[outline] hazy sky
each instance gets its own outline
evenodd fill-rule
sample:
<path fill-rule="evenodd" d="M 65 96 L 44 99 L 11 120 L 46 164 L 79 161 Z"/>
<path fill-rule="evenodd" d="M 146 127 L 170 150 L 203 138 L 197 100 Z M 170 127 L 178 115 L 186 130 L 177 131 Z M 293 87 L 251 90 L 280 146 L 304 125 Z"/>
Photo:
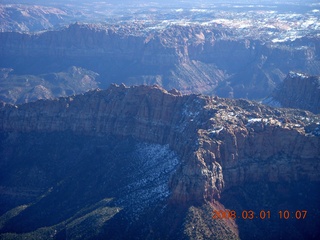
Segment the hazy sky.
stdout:
<path fill-rule="evenodd" d="M 150 0 L 100 0 L 102 1 L 97 0 L 97 2 L 105 2 L 114 4 L 135 3 L 133 2 L 140 3 L 156 3 L 161 4 L 175 3 L 175 4 L 179 3 L 182 5 L 185 3 L 190 4 L 195 3 L 193 4 L 206 3 L 235 3 L 239 4 L 242 3 L 246 4 L 251 3 L 290 3 L 288 2 L 297 3 L 319 3 L 319 0 L 196 0 Z M 64 3 L 72 2 L 75 3 L 83 3 L 87 2 L 92 3 L 95 1 L 85 0 L 57 0 L 53 1 L 37 0 L 1 0 L 0 3 L 23 3 L 36 4 L 40 4 L 47 5 L 45 4 Z"/>

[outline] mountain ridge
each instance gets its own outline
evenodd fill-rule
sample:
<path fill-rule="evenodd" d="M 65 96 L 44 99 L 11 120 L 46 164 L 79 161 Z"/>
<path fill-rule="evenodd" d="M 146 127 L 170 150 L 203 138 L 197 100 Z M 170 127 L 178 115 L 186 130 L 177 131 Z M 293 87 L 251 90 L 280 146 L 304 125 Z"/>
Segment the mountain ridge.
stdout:
<path fill-rule="evenodd" d="M 8 32 L 0 33 L 0 41 L 2 45 L 0 51 L 2 67 L 14 69 L 18 74 L 58 72 L 71 66 L 79 66 L 98 73 L 104 79 L 99 87 L 105 88 L 112 82 L 123 83 L 127 85 L 158 84 L 168 90 L 174 88 L 184 93 L 194 93 L 213 94 L 225 97 L 259 99 L 269 96 L 277 84 L 281 82 L 288 72 L 294 69 L 319 75 L 320 71 L 317 57 L 319 50 L 319 45 L 316 37 L 297 39 L 290 44 L 284 43 L 266 43 L 261 40 L 247 39 L 237 39 L 230 30 L 211 27 L 197 26 L 182 26 L 174 25 L 156 29 L 143 24 L 108 25 L 96 24 L 85 24 L 75 23 L 59 30 L 50 31 L 34 34 Z M 279 61 L 280 57 L 287 61 Z M 42 64 L 45 59 L 46 65 Z"/>
<path fill-rule="evenodd" d="M 264 100 L 263 102 L 267 104 L 270 103 L 270 105 L 276 105 L 284 107 L 297 108 L 304 109 L 312 112 L 318 114 L 320 113 L 320 76 L 311 76 L 307 74 L 303 73 L 295 72 L 291 71 L 284 80 L 274 91 L 271 97 Z"/>
<path fill-rule="evenodd" d="M 86 239 L 93 239 L 109 237 L 123 239 L 134 236 L 140 237 L 186 239 L 213 238 L 237 239 L 258 236 L 262 239 L 287 235 L 295 239 L 317 239 L 319 220 L 316 215 L 318 200 L 316 190 L 320 180 L 320 151 L 320 117 L 307 111 L 292 109 L 277 109 L 243 99 L 236 100 L 205 96 L 198 94 L 184 95 L 176 90 L 167 91 L 158 86 L 138 86 L 112 85 L 106 90 L 95 90 L 83 94 L 51 100 L 44 100 L 18 105 L 5 105 L 0 108 L 0 138 L 1 164 L 12 174 L 3 181 L 0 198 L 10 210 L 0 217 L 1 237 L 5 239 L 31 237 Z M 258 214 L 263 208 L 272 211 L 274 221 L 255 220 L 253 229 L 260 230 L 248 231 L 247 220 L 238 219 L 248 206 Z M 275 214 L 284 207 L 292 209 L 308 209 L 308 219 L 283 225 L 283 220 L 275 218 Z M 233 209 L 237 211 L 237 219 L 226 218 L 212 219 L 214 211 L 229 211 Z M 23 188 L 22 194 L 18 194 L 17 189 L 25 184 L 17 180 L 22 178 L 36 186 L 30 189 Z M 152 201 L 150 207 L 145 207 L 144 202 Z M 138 153 L 144 158 L 130 158 Z M 17 166 L 9 164 L 18 160 Z M 147 173 L 148 179 L 143 178 Z M 158 169 L 159 164 L 164 167 Z"/>
<path fill-rule="evenodd" d="M 170 185 L 173 191 L 173 200 L 180 202 L 211 200 L 218 199 L 224 184 L 231 186 L 237 182 L 245 181 L 239 169 L 235 171 L 231 169 L 241 166 L 240 158 L 243 163 L 248 162 L 253 167 L 252 160 L 257 158 L 266 163 L 277 156 L 281 159 L 296 159 L 292 163 L 301 167 L 310 180 L 318 182 L 320 175 L 313 172 L 308 174 L 308 169 L 313 165 L 310 159 L 318 159 L 320 141 L 318 133 L 319 129 L 319 117 L 305 111 L 273 109 L 245 100 L 232 100 L 207 97 L 199 95 L 184 95 L 168 92 L 157 86 L 144 86 L 127 88 L 123 85 L 119 86 L 114 85 L 105 91 L 93 91 L 83 95 L 50 101 L 40 101 L 33 103 L 16 106 L 5 106 L 1 111 L 2 122 L 0 126 L 2 131 L 19 131 L 26 132 L 35 131 L 46 132 L 70 130 L 84 134 L 102 134 L 106 133 L 124 136 L 132 136 L 142 140 L 162 144 L 167 144 L 178 153 L 183 159 L 187 159 L 185 169 L 180 169 L 181 176 L 173 179 Z M 254 176 L 258 180 L 266 174 L 271 181 L 277 181 L 280 176 L 287 180 L 292 178 L 296 181 L 300 178 L 294 170 L 285 176 L 281 176 L 282 169 L 278 169 L 278 173 L 272 176 L 272 169 L 267 168 L 265 172 L 257 175 L 253 169 L 249 170 L 247 180 Z M 189 180 L 181 181 L 184 171 L 189 173 Z M 226 182 L 223 174 L 225 168 L 229 169 Z M 263 144 L 267 142 L 274 142 L 270 146 Z M 305 159 L 305 164 L 301 165 L 301 159 Z M 255 142 L 259 144 L 248 147 Z"/>

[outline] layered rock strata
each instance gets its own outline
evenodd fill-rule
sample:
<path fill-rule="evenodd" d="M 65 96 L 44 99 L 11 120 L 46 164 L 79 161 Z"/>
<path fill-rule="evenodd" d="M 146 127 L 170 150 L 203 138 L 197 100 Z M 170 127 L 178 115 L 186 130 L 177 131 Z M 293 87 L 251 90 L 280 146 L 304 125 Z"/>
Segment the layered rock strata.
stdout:
<path fill-rule="evenodd" d="M 36 76 L 34 75 L 19 75 L 11 74 L 13 69 L 0 69 L 0 100 L 10 104 L 18 104 L 30 102 L 42 99 L 52 99 L 60 97 L 64 97 L 85 92 L 91 90 L 98 88 L 99 82 L 97 81 L 98 75 L 95 73 L 82 68 L 73 66 L 63 72 L 44 74 Z"/>
<path fill-rule="evenodd" d="M 100 74 L 103 79 L 103 87 L 115 81 L 129 85 L 144 84 L 152 85 L 157 84 L 167 89 L 175 88 L 184 93 L 191 93 L 214 94 L 225 97 L 260 99 L 270 95 L 276 86 L 290 70 L 294 69 L 312 74 L 320 74 L 320 67 L 318 58 L 319 46 L 317 37 L 300 39 L 289 43 L 274 43 L 256 39 L 243 39 L 227 29 L 195 25 L 189 26 L 169 26 L 158 29 L 151 26 L 140 24 L 114 25 L 80 24 L 76 23 L 62 29 L 34 34 L 11 32 L 0 33 L 0 67 L 13 69 L 20 74 L 32 73 L 37 74 L 60 71 L 74 65 L 84 67 Z"/>
<path fill-rule="evenodd" d="M 267 99 L 271 104 L 275 103 L 283 107 L 298 108 L 307 110 L 316 113 L 320 113 L 320 76 L 310 76 L 304 73 L 290 72 L 281 84 L 277 88 L 272 95 L 271 99 Z"/>
<path fill-rule="evenodd" d="M 157 86 L 147 86 L 131 87 L 112 85 L 106 91 L 97 90 L 81 95 L 53 100 L 42 100 L 32 103 L 15 106 L 6 105 L 0 109 L 0 131 L 9 132 L 55 132 L 72 131 L 78 134 L 131 136 L 139 140 L 163 144 L 167 144 L 179 154 L 182 162 L 170 181 L 171 197 L 172 202 L 186 203 L 190 202 L 199 203 L 206 201 L 211 202 L 219 198 L 224 188 L 257 181 L 286 182 L 302 180 L 315 181 L 320 181 L 319 169 L 320 165 L 320 117 L 304 111 L 271 108 L 246 100 L 234 100 L 198 95 L 183 95 L 175 90 L 169 91 L 164 90 Z"/>

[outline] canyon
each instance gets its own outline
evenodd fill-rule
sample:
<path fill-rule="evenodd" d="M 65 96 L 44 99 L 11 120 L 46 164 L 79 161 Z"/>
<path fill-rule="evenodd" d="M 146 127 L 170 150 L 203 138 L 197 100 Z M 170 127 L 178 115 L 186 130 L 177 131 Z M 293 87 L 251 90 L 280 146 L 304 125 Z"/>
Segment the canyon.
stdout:
<path fill-rule="evenodd" d="M 320 62 L 319 2 L 312 0 L 302 1 L 291 0 L 284 3 L 267 1 L 161 1 L 75 1 L 71 0 L 43 3 L 37 0 L 23 1 L 3 0 L 0 8 L 0 239 L 212 239 L 320 239 L 320 194 L 319 190 L 320 174 L 320 94 L 319 90 Z"/>
<path fill-rule="evenodd" d="M 175 88 L 183 93 L 200 93 L 235 98 L 261 99 L 271 95 L 276 86 L 281 82 L 290 71 L 305 72 L 311 75 L 320 75 L 319 52 L 319 41 L 317 36 L 299 38 L 289 44 L 285 42 L 274 43 L 252 38 L 242 39 L 230 30 L 216 27 L 194 26 L 181 26 L 175 25 L 160 29 L 155 29 L 147 24 L 127 24 L 123 25 L 87 24 L 75 23 L 61 29 L 36 33 L 0 32 L 0 67 L 12 69 L 16 75 L 34 74 L 38 75 L 64 71 L 72 66 L 82 67 L 99 74 L 101 80 L 99 87 L 104 89 L 112 83 L 131 85 L 144 84 L 152 85 L 157 84 L 168 90 Z"/>

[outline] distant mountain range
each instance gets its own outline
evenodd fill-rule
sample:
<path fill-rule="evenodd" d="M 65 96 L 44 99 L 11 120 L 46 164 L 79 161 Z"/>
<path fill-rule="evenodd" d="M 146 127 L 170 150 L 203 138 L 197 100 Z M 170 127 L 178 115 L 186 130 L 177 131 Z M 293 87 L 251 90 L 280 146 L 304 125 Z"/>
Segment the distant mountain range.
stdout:
<path fill-rule="evenodd" d="M 17 4 L 10 4 L 6 5 L 2 4 L 0 6 L 0 20 L 1 18 L 0 27 L 0 31 L 24 31 L 29 32 L 42 30 L 47 29 L 52 29 L 66 23 L 66 22 L 74 20 L 72 11 L 65 9 L 55 7 L 45 6 L 37 6 L 26 4 L 27 5 Z"/>
<path fill-rule="evenodd" d="M 86 92 L 98 88 L 99 83 L 97 80 L 99 74 L 77 67 L 70 67 L 67 71 L 63 72 L 37 75 L 15 75 L 12 69 L 0 69 L 0 101 L 12 104 L 18 104 L 35 101 L 41 99 L 52 99 L 60 97 L 73 95 Z"/>
<path fill-rule="evenodd" d="M 69 1 L 49 2 L 35 1 L 2 1 L 0 7 L 0 239 L 188 239 L 320 239 L 320 207 L 319 203 L 320 161 L 320 96 L 319 87 L 320 65 L 320 47 L 319 2 L 274 3 L 270 1 L 228 3 L 224 1 L 168 1 L 162 6 L 159 2 L 133 1 Z"/>
<path fill-rule="evenodd" d="M 48 31 L 38 34 L 8 32 L 0 33 L 0 40 L 2 48 L 0 50 L 0 66 L 4 68 L 12 68 L 17 75 L 36 74 L 36 75 L 63 71 L 71 66 L 78 66 L 95 72 L 100 75 L 101 88 L 105 88 L 111 83 L 124 83 L 128 85 L 145 84 L 158 84 L 167 89 L 175 88 L 184 93 L 196 93 L 213 94 L 223 97 L 261 99 L 270 95 L 275 88 L 292 69 L 320 76 L 319 48 L 320 49 L 318 38 L 303 38 L 287 43 L 268 43 L 258 40 L 242 39 L 233 39 L 233 35 L 226 30 L 197 26 L 173 26 L 158 30 L 140 24 L 122 25 L 112 25 L 82 24 L 76 23 L 60 30 Z"/>

